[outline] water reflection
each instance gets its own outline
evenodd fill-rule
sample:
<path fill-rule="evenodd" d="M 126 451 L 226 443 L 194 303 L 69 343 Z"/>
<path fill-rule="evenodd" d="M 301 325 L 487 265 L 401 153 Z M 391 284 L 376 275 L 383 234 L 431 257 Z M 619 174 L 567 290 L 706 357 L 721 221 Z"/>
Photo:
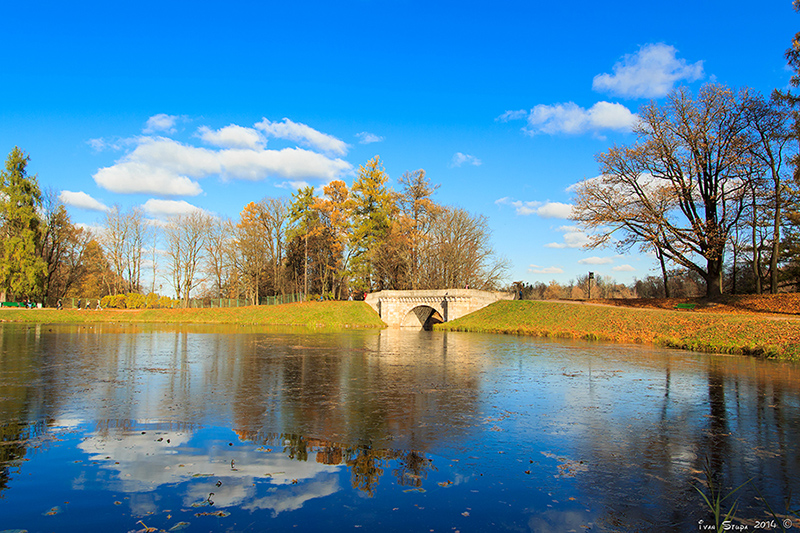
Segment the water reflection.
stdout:
<path fill-rule="evenodd" d="M 798 492 L 798 420 L 800 372 L 795 365 L 620 346 L 562 343 L 502 336 L 400 331 L 329 333 L 206 327 L 174 328 L 117 324 L 92 326 L 0 326 L 0 523 L 31 530 L 70 530 L 69 510 L 42 515 L 63 501 L 96 514 L 97 528 L 132 530 L 137 519 L 147 517 L 161 528 L 212 517 L 242 530 L 259 531 L 252 518 L 263 511 L 276 527 L 351 529 L 363 524 L 390 530 L 417 528 L 520 529 L 533 531 L 593 529 L 627 531 L 641 529 L 696 530 L 698 521 L 710 518 L 694 486 L 704 488 L 703 466 L 708 463 L 715 482 L 728 491 L 752 478 L 740 493 L 737 517 L 752 528 L 756 519 L 770 518 L 759 491 L 776 511 L 788 517 L 784 501 Z M 42 487 L 62 487 L 62 500 L 44 501 Z M 342 518 L 341 508 L 352 509 L 352 518 Z"/>

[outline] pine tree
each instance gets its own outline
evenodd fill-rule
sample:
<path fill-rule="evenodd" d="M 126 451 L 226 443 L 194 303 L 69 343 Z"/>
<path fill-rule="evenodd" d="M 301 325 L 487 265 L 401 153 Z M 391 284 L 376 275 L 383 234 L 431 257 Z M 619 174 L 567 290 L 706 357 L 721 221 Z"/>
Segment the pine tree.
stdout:
<path fill-rule="evenodd" d="M 42 256 L 42 223 L 38 213 L 42 203 L 42 197 L 36 176 L 28 176 L 26 170 L 30 157 L 15 146 L 7 158 L 4 171 L 0 173 L 0 229 L 2 236 L 0 243 L 0 296 L 10 295 L 16 298 L 29 298 L 36 300 L 42 296 L 48 267 Z"/>

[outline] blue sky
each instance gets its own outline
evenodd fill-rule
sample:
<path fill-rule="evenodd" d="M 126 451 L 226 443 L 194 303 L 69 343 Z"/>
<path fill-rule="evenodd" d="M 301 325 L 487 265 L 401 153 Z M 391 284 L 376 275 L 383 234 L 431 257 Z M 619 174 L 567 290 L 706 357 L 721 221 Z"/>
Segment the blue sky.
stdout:
<path fill-rule="evenodd" d="M 768 92 L 787 86 L 790 75 L 783 54 L 800 23 L 788 0 L 747 3 L 742 1 L 610 2 L 436 2 L 398 1 L 307 2 L 217 2 L 57 3 L 32 0 L 4 6 L 0 48 L 0 151 L 4 158 L 15 145 L 31 155 L 30 172 L 38 174 L 40 185 L 60 190 L 74 222 L 96 226 L 108 206 L 141 206 L 154 219 L 195 207 L 235 219 L 246 203 L 268 196 L 288 196 L 300 183 L 320 187 L 336 177 L 351 184 L 358 166 L 379 154 L 394 185 L 403 172 L 423 168 L 433 183 L 441 184 L 434 199 L 488 217 L 497 251 L 512 262 L 512 280 L 566 282 L 591 270 L 626 283 L 655 273 L 655 260 L 634 253 L 620 257 L 614 249 L 583 250 L 584 236 L 568 218 L 572 184 L 599 175 L 595 155 L 616 143 L 633 143 L 630 127 L 640 106 L 682 84 L 695 90 L 711 81 Z"/>

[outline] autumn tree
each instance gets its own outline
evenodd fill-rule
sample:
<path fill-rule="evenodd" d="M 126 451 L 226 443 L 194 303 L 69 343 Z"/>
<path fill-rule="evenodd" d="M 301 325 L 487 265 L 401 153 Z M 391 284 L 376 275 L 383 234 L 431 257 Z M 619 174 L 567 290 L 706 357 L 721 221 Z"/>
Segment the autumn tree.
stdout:
<path fill-rule="evenodd" d="M 584 182 L 577 187 L 573 216 L 583 227 L 595 231 L 590 247 L 610 243 L 613 235 L 622 234 L 617 246 L 625 250 L 636 244 L 646 250 L 655 247 L 671 261 L 697 272 L 705 280 L 708 296 L 721 295 L 724 254 L 732 230 L 738 224 L 753 165 L 752 142 L 748 129 L 747 105 L 751 97 L 747 90 L 734 91 L 721 85 L 710 84 L 703 87 L 695 100 L 685 87 L 671 92 L 663 106 L 653 102 L 643 107 L 635 130 L 638 140 L 631 146 L 616 146 L 597 156 L 603 174 L 598 178 Z"/>
<path fill-rule="evenodd" d="M 322 289 L 324 293 L 328 286 L 334 291 L 334 298 L 340 298 L 347 284 L 345 277 L 351 251 L 349 244 L 349 235 L 353 210 L 353 202 L 345 182 L 338 180 L 334 180 L 323 188 L 323 196 L 316 198 L 311 206 L 318 214 L 320 228 L 318 234 L 326 241 L 322 244 L 328 251 L 320 257 L 325 260 L 323 276 L 324 280 L 330 279 L 330 286 L 325 280 Z"/>
<path fill-rule="evenodd" d="M 81 229 L 76 232 L 74 248 L 68 256 L 69 267 L 73 278 L 63 294 L 67 297 L 80 298 L 100 298 L 107 295 L 114 294 L 114 289 L 118 286 L 116 275 L 107 260 L 102 246 L 88 231 Z"/>
<path fill-rule="evenodd" d="M 87 229 L 71 225 L 63 246 L 63 253 L 55 271 L 49 282 L 50 305 L 55 300 L 66 297 L 70 293 L 80 294 L 80 290 L 74 290 L 83 284 L 93 262 L 99 262 L 101 266 L 105 265 L 103 272 L 109 275 L 107 263 L 103 258 L 98 259 L 90 256 L 89 252 L 90 242 L 98 247 L 99 252 L 103 254 L 91 231 Z M 111 293 L 107 290 L 100 290 L 96 297 L 101 297 Z M 105 287 L 104 283 L 99 286 Z"/>
<path fill-rule="evenodd" d="M 426 175 L 424 170 L 420 169 L 416 171 L 404 173 L 399 180 L 402 190 L 398 199 L 400 210 L 407 225 L 409 266 L 410 290 L 417 289 L 422 283 L 419 266 L 421 254 L 425 253 L 425 247 L 429 232 L 437 215 L 442 209 L 431 198 L 440 185 L 432 185 Z"/>
<path fill-rule="evenodd" d="M 289 228 L 288 235 L 289 241 L 287 253 L 287 260 L 291 269 L 295 284 L 302 283 L 303 293 L 307 295 L 310 289 L 309 280 L 309 272 L 311 259 L 310 254 L 314 247 L 313 238 L 318 220 L 318 213 L 311 208 L 314 203 L 314 187 L 306 186 L 296 191 L 292 196 L 292 200 L 289 210 Z M 313 273 L 310 280 L 313 285 Z M 311 238 L 311 245 L 308 244 Z"/>
<path fill-rule="evenodd" d="M 235 226 L 234 237 L 235 255 L 231 256 L 231 264 L 236 267 L 244 280 L 247 298 L 257 305 L 259 300 L 261 284 L 267 265 L 267 236 L 261 220 L 261 211 L 259 205 L 253 201 L 245 206 L 240 214 L 240 220 Z"/>
<path fill-rule="evenodd" d="M 0 300 L 4 301 L 8 293 L 17 298 L 28 297 L 36 299 L 43 295 L 45 281 L 47 274 L 47 264 L 41 256 L 41 238 L 42 224 L 38 212 L 43 201 L 36 176 L 27 175 L 27 167 L 30 157 L 15 146 L 6 159 L 4 171 L 0 172 L 0 248 Z"/>
<path fill-rule="evenodd" d="M 388 175 L 384 170 L 378 155 L 360 167 L 352 191 L 354 213 L 352 236 L 353 250 L 352 271 L 355 285 L 358 290 L 364 289 L 370 291 L 374 289 L 382 290 L 382 281 L 377 275 L 376 268 L 378 259 L 377 255 L 381 245 L 389 233 L 391 220 L 396 210 L 395 194 L 387 187 Z"/>

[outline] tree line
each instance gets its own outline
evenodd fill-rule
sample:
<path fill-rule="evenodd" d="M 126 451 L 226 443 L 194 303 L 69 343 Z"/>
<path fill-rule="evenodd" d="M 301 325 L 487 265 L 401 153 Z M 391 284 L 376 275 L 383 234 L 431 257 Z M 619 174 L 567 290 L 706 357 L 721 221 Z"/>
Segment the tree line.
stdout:
<path fill-rule="evenodd" d="M 378 155 L 360 167 L 351 189 L 340 179 L 325 185 L 319 195 L 313 186 L 302 187 L 289 198 L 266 198 L 246 204 L 236 219 L 215 216 L 198 209 L 157 224 L 147 218 L 139 206 L 124 210 L 117 205 L 106 211 L 98 231 L 73 224 L 56 190 L 40 191 L 37 176 L 26 173 L 30 158 L 16 146 L 9 155 L 0 179 L 0 225 L 4 234 L 0 249 L 0 300 L 36 300 L 51 306 L 64 297 L 99 298 L 106 296 L 161 293 L 164 283 L 174 291 L 175 298 L 187 306 L 190 297 L 245 298 L 256 304 L 262 297 L 296 293 L 334 299 L 345 299 L 384 289 L 431 289 L 457 287 L 497 289 L 509 266 L 492 248 L 488 219 L 456 207 L 437 204 L 432 197 L 439 186 L 431 183 L 423 170 L 407 172 L 399 178 L 400 191 L 393 190 Z M 153 297 L 136 301 L 159 301 Z"/>

